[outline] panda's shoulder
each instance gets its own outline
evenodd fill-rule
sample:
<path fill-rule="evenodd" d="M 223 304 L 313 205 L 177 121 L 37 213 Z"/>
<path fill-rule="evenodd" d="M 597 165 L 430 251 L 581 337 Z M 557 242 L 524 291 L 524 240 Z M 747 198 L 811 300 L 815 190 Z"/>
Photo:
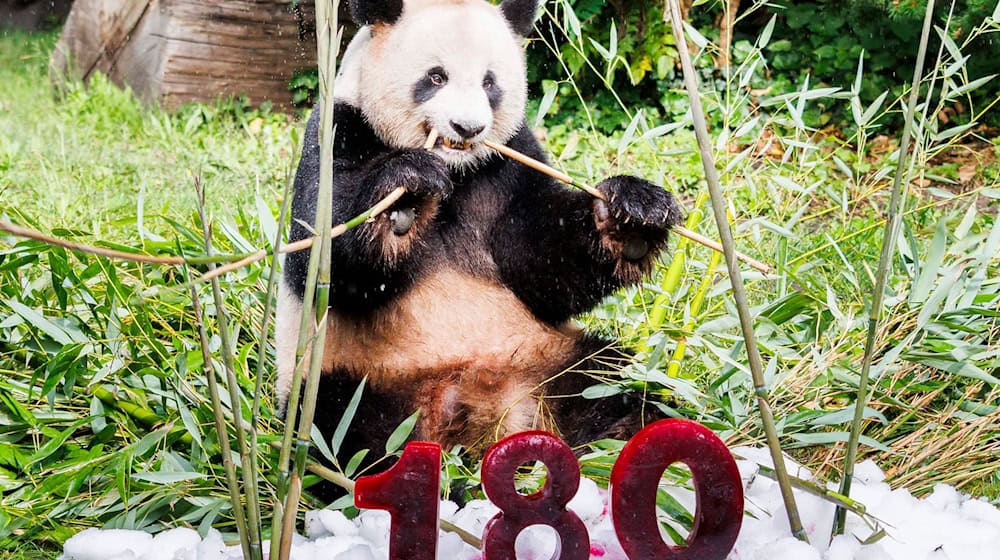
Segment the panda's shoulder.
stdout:
<path fill-rule="evenodd" d="M 521 126 L 511 139 L 507 142 L 507 146 L 538 161 L 547 162 L 548 157 L 538 140 L 531 129 L 526 122 L 522 122 Z"/>
<path fill-rule="evenodd" d="M 333 123 L 334 137 L 334 153 L 338 159 L 353 164 L 359 164 L 389 149 L 377 135 L 360 108 L 348 102 L 339 100 L 334 103 Z M 304 153 L 312 149 L 318 152 L 319 134 L 321 123 L 321 107 L 318 102 L 314 107 L 306 125 L 304 144 Z"/>
<path fill-rule="evenodd" d="M 547 188 L 554 181 L 545 175 L 537 172 L 519 162 L 503 157 L 495 157 L 486 173 L 490 182 L 495 186 L 500 186 L 506 193 L 508 197 L 518 197 L 523 190 L 529 192 Z M 506 142 L 506 146 L 536 160 L 547 163 L 548 157 L 540 143 L 527 124 L 523 124 L 515 135 Z"/>

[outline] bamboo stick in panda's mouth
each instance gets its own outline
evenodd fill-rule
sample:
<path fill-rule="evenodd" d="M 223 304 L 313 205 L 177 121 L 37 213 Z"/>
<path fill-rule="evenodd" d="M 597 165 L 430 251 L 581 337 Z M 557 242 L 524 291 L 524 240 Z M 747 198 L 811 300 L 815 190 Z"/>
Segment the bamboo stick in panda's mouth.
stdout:
<path fill-rule="evenodd" d="M 577 181 L 567 174 L 505 145 L 484 139 L 483 144 L 501 154 L 560 181 L 585 191 L 596 198 L 607 201 L 605 195 L 592 186 Z M 673 226 L 672 231 L 681 236 L 719 252 L 723 252 L 722 244 L 681 226 Z M 771 269 L 770 265 L 737 251 L 737 258 L 765 275 L 770 273 Z"/>

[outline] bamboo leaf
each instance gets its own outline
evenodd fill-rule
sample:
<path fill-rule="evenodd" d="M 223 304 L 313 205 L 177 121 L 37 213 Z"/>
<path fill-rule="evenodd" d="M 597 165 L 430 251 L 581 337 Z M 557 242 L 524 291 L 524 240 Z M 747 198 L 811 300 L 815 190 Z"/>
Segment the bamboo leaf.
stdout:
<path fill-rule="evenodd" d="M 57 342 L 64 345 L 70 344 L 74 342 L 73 338 L 63 329 L 46 318 L 39 312 L 26 306 L 15 300 L 10 299 L 5 301 L 5 304 L 35 328 L 44 333 Z M 86 340 L 80 340 L 79 342 L 83 342 Z"/>
<path fill-rule="evenodd" d="M 609 61 L 613 58 L 610 52 L 603 46 L 592 38 L 588 38 L 592 45 L 605 60 Z"/>
<path fill-rule="evenodd" d="M 255 200 L 256 209 L 264 243 L 269 247 L 273 246 L 278 230 L 278 225 L 273 214 L 267 204 L 262 197 L 258 196 Z"/>
<path fill-rule="evenodd" d="M 193 480 L 207 479 L 208 475 L 197 472 L 146 472 L 144 473 L 136 473 L 132 475 L 132 479 L 144 481 L 159 484 L 171 484 Z"/>
<path fill-rule="evenodd" d="M 708 44 L 708 40 L 694 27 L 685 21 L 682 25 L 687 36 L 698 48 L 699 50 L 703 50 Z"/>
<path fill-rule="evenodd" d="M 921 271 L 910 293 L 909 301 L 912 306 L 924 302 L 929 294 L 935 279 L 937 279 L 946 249 L 947 233 L 945 222 L 943 218 L 938 223 L 928 256 L 921 267 Z"/>
<path fill-rule="evenodd" d="M 946 273 L 943 276 L 936 287 L 921 308 L 916 320 L 917 327 L 922 328 L 940 311 L 942 304 L 950 293 L 953 286 L 961 274 L 964 268 L 963 264 L 960 263 L 955 265 Z"/>
<path fill-rule="evenodd" d="M 949 92 L 947 99 L 953 99 L 977 89 L 991 81 L 998 75 L 996 74 L 993 74 L 984 76 L 957 88 Z"/>
<path fill-rule="evenodd" d="M 610 40 L 609 59 L 613 59 L 617 56 L 618 46 L 618 35 L 615 22 L 612 18 L 611 24 L 610 35 Z"/>
<path fill-rule="evenodd" d="M 37 463 L 45 459 L 60 449 L 69 437 L 74 434 L 77 429 L 90 421 L 90 417 L 84 417 L 79 419 L 50 439 L 30 457 L 27 462 L 26 467 Z"/>
<path fill-rule="evenodd" d="M 932 139 L 937 142 L 943 141 L 963 133 L 969 130 L 977 125 L 977 122 L 972 122 L 952 127 L 932 135 Z"/>
<path fill-rule="evenodd" d="M 870 122 L 881 108 L 889 92 L 885 91 L 871 103 L 862 116 L 862 121 L 866 124 Z"/>
<path fill-rule="evenodd" d="M 177 401 L 177 406 L 183 425 L 184 423 L 185 428 L 199 447 L 203 447 L 200 427 L 198 422 L 190 410 L 179 398 Z"/>
<path fill-rule="evenodd" d="M 367 378 L 365 376 L 359 384 L 349 403 L 339 421 L 331 440 L 331 444 L 333 455 L 339 455 L 340 448 L 345 437 L 348 429 L 355 415 L 361 399 Z"/>
<path fill-rule="evenodd" d="M 640 108 L 633 117 L 630 122 L 618 144 L 618 156 L 621 157 L 631 143 L 640 122 L 641 122 L 643 116 L 643 112 Z"/>
<path fill-rule="evenodd" d="M 389 437 L 385 445 L 386 454 L 393 454 L 401 447 L 412 432 L 414 428 L 419 415 L 419 411 L 414 413 L 404 420 L 393 432 Z"/>
<path fill-rule="evenodd" d="M 582 393 L 583 398 L 588 399 L 598 399 L 622 393 L 624 389 L 620 384 L 598 384 L 586 388 Z"/>
<path fill-rule="evenodd" d="M 557 82 L 550 80 L 545 80 L 542 82 L 543 96 L 538 107 L 533 126 L 540 127 L 544 119 L 551 107 L 558 91 L 558 86 Z"/>
<path fill-rule="evenodd" d="M 859 95 L 861 90 L 863 76 L 864 56 L 864 49 L 862 49 L 860 53 L 857 67 L 855 80 L 853 85 L 852 92 L 855 97 Z"/>
<path fill-rule="evenodd" d="M 322 433 L 317 426 L 313 424 L 310 431 L 310 438 L 312 443 L 317 449 L 330 463 L 337 464 L 337 460 L 326 441 Z"/>
<path fill-rule="evenodd" d="M 641 140 L 647 140 L 663 136 L 688 124 L 686 120 L 679 121 L 658 126 L 649 130 L 642 135 Z"/>
<path fill-rule="evenodd" d="M 995 386 L 1000 386 L 1000 379 L 988 373 L 983 369 L 968 361 L 958 361 L 929 357 L 917 357 L 914 361 L 939 370 L 970 378 L 979 380 Z"/>
<path fill-rule="evenodd" d="M 362 449 L 353 455 L 346 465 L 344 474 L 348 477 L 352 477 L 369 451 L 368 449 Z"/>
<path fill-rule="evenodd" d="M 810 421 L 810 425 L 817 426 L 837 425 L 851 420 L 855 414 L 854 403 L 841 409 L 823 414 Z M 862 417 L 867 418 L 875 418 L 884 424 L 888 422 L 887 418 L 880 412 L 867 406 Z"/>
<path fill-rule="evenodd" d="M 952 58 L 954 60 L 958 60 L 962 58 L 962 54 L 960 49 L 949 34 L 943 29 L 935 25 L 935 29 Z"/>
<path fill-rule="evenodd" d="M 760 35 L 758 41 L 758 47 L 761 49 L 765 48 L 769 43 L 774 29 L 777 15 L 775 13 L 765 26 Z"/>

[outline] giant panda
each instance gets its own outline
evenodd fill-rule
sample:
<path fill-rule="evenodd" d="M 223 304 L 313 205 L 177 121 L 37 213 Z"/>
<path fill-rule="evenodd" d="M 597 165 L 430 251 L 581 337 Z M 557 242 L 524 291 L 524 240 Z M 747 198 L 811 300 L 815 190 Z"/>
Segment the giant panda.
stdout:
<path fill-rule="evenodd" d="M 415 411 L 420 411 L 412 437 L 479 451 L 502 435 L 529 429 L 549 429 L 575 446 L 604 437 L 628 437 L 644 422 L 642 400 L 624 394 L 590 401 L 580 394 L 599 377 L 619 369 L 624 355 L 612 342 L 585 333 L 572 320 L 618 288 L 638 283 L 650 270 L 682 212 L 665 189 L 633 176 L 614 176 L 596 185 L 608 201 L 560 185 L 545 175 L 494 153 L 482 143 L 490 139 L 543 161 L 546 156 L 525 121 L 526 84 L 523 45 L 538 10 L 537 0 L 504 0 L 498 7 L 483 0 L 350 0 L 350 14 L 360 28 L 346 49 L 334 90 L 334 153 L 322 154 L 318 145 L 319 107 L 308 120 L 302 155 L 294 181 L 291 241 L 312 236 L 321 158 L 333 158 L 333 224 L 341 223 L 363 212 L 400 185 L 408 193 L 384 214 L 332 241 L 331 298 L 315 425 L 329 438 L 362 379 L 367 379 L 360 405 L 340 449 L 342 462 L 364 448 L 379 454 L 392 430 Z M 283 408 L 290 392 L 309 251 L 288 254 L 282 273 L 276 324 L 278 364 L 277 403 Z M 431 127 L 441 135 L 433 150 L 422 149 Z"/>

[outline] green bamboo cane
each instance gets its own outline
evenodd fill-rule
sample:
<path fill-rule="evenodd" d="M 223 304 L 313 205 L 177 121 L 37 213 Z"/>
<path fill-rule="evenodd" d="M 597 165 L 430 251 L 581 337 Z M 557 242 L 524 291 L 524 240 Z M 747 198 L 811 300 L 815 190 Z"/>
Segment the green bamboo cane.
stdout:
<path fill-rule="evenodd" d="M 315 299 L 303 307 L 303 320 L 299 338 L 301 354 L 297 350 L 297 355 L 305 354 L 302 342 L 314 334 L 308 374 L 295 449 L 295 470 L 288 475 L 287 492 L 283 515 L 282 534 L 279 540 L 278 559 L 285 560 L 289 557 L 291 545 L 291 533 L 297 513 L 302 479 L 309 450 L 311 430 L 317 395 L 324 348 L 329 297 L 332 241 L 328 235 L 322 235 L 311 251 L 308 276 L 312 278 L 315 287 L 306 286 L 306 293 L 315 292 Z M 319 144 L 320 148 L 320 174 L 315 223 L 315 230 L 326 233 L 331 229 L 332 213 L 332 172 L 333 98 L 336 70 L 336 59 L 339 49 L 338 16 L 339 0 L 328 3 L 323 0 L 317 0 L 316 7 L 320 108 Z M 298 383 L 293 379 L 292 394 L 297 396 L 300 390 L 301 374 L 297 364 Z M 286 444 L 290 444 L 292 421 L 286 420 Z M 283 445 L 282 454 L 287 473 L 287 450 Z M 312 310 L 314 310 L 313 324 L 306 323 Z M 290 401 L 289 414 L 294 410 Z"/>
<path fill-rule="evenodd" d="M 933 15 L 934 0 L 928 0 L 907 107 L 888 212 L 870 308 L 865 348 L 855 404 L 855 409 L 845 456 L 843 474 L 839 494 L 849 497 L 863 421 L 863 412 L 867 401 L 870 372 L 875 346 L 875 339 L 883 304 L 883 299 L 890 266 L 895 250 L 895 241 L 901 222 L 901 206 L 904 185 L 909 183 L 909 169 L 907 165 L 913 121 L 919 97 L 919 90 Z M 845 527 L 847 510 L 839 506 L 835 514 L 832 536 L 842 534 Z"/>
<path fill-rule="evenodd" d="M 229 495 L 244 557 L 249 559 L 251 550 L 246 520 L 236 473 L 236 468 L 232 460 L 232 453 L 229 441 L 224 412 L 222 405 L 207 334 L 204 323 L 202 309 L 196 287 L 192 286 L 190 290 L 192 304 L 195 321 L 198 331 L 203 361 L 203 371 L 208 383 L 217 435 L 220 447 Z"/>
<path fill-rule="evenodd" d="M 250 549 L 249 559 L 262 560 L 260 512 L 257 482 L 252 476 L 255 471 L 252 465 L 257 451 L 249 449 L 241 408 L 241 397 L 235 373 L 233 348 L 229 326 L 228 315 L 225 310 L 225 304 L 218 278 L 212 278 L 211 283 L 216 312 L 216 321 L 222 343 L 222 354 L 227 386 L 233 413 L 233 422 L 241 464 L 241 471 L 246 502 L 246 525 L 241 529 L 249 531 Z M 202 224 L 206 255 L 212 256 L 214 251 L 211 239 L 212 229 L 204 209 L 204 192 L 199 182 L 195 182 L 199 200 L 199 214 Z M 219 433 L 220 440 L 229 436 L 224 432 Z M 216 268 L 214 263 L 209 265 L 209 270 Z"/>
<path fill-rule="evenodd" d="M 661 292 L 654 299 L 647 326 L 649 335 L 659 330 L 665 320 L 670 301 L 680 282 L 686 263 L 687 248 L 690 242 L 687 238 L 681 237 L 678 241 L 670 264 L 661 284 Z M 707 200 L 707 193 L 701 192 L 696 198 L 693 209 L 688 215 L 685 225 L 686 230 L 695 230 L 703 217 L 702 207 Z M 648 352 L 649 348 L 647 344 L 644 349 Z"/>
<path fill-rule="evenodd" d="M 689 308 L 690 319 L 684 326 L 684 331 L 689 332 L 695 328 L 697 316 L 700 312 L 706 296 L 713 283 L 715 272 L 722 259 L 722 254 L 713 251 L 710 261 L 697 291 L 691 301 Z M 677 377 L 681 375 L 680 369 L 687 347 L 686 338 L 679 339 L 668 363 L 666 373 L 668 377 Z"/>
<path fill-rule="evenodd" d="M 318 259 L 311 260 L 310 267 L 318 266 L 315 302 L 314 306 L 315 336 L 311 351 L 309 367 L 295 450 L 295 469 L 292 473 L 293 479 L 303 477 L 311 441 L 311 432 L 317 397 L 325 344 L 327 323 L 326 318 L 329 308 L 330 282 L 332 254 L 332 239 L 328 236 L 322 236 Z M 336 71 L 336 57 L 339 50 L 339 36 L 334 33 L 338 27 L 338 0 L 333 0 L 332 6 L 323 1 L 317 2 L 318 58 L 320 69 L 321 126 L 319 132 L 320 154 L 332 154 L 333 130 L 333 94 Z M 320 167 L 320 180 L 315 222 L 319 231 L 328 231 L 332 225 L 332 159 L 322 156 Z"/>
<path fill-rule="evenodd" d="M 253 472 L 251 477 L 255 480 L 259 480 L 257 449 L 259 448 L 257 428 L 260 422 L 260 408 L 267 343 L 276 285 L 277 285 L 279 256 L 283 229 L 291 196 L 291 191 L 294 173 L 291 158 L 286 172 L 282 203 L 280 207 L 278 223 L 272 248 L 272 260 L 270 265 L 263 317 L 258 340 L 257 363 L 255 374 L 254 397 L 251 415 L 250 434 L 250 447 L 254 451 Z M 280 500 L 275 500 L 274 505 L 272 523 L 272 536 L 274 532 L 273 519 L 280 518 L 283 512 L 283 508 Z M 297 146 L 293 146 L 293 153 L 297 152 Z"/>
<path fill-rule="evenodd" d="M 681 61 L 685 84 L 690 101 L 694 127 L 705 172 L 713 210 L 725 256 L 735 304 L 737 308 L 763 427 L 786 509 L 792 534 L 797 538 L 807 542 L 807 536 L 802 526 L 785 464 L 768 398 L 761 359 L 755 338 L 753 320 L 748 304 L 736 254 L 734 243 L 727 217 L 726 206 L 712 152 L 712 147 L 698 91 L 697 80 L 688 50 L 682 47 L 686 44 L 683 32 L 683 26 L 678 0 L 668 0 L 674 35 Z"/>

